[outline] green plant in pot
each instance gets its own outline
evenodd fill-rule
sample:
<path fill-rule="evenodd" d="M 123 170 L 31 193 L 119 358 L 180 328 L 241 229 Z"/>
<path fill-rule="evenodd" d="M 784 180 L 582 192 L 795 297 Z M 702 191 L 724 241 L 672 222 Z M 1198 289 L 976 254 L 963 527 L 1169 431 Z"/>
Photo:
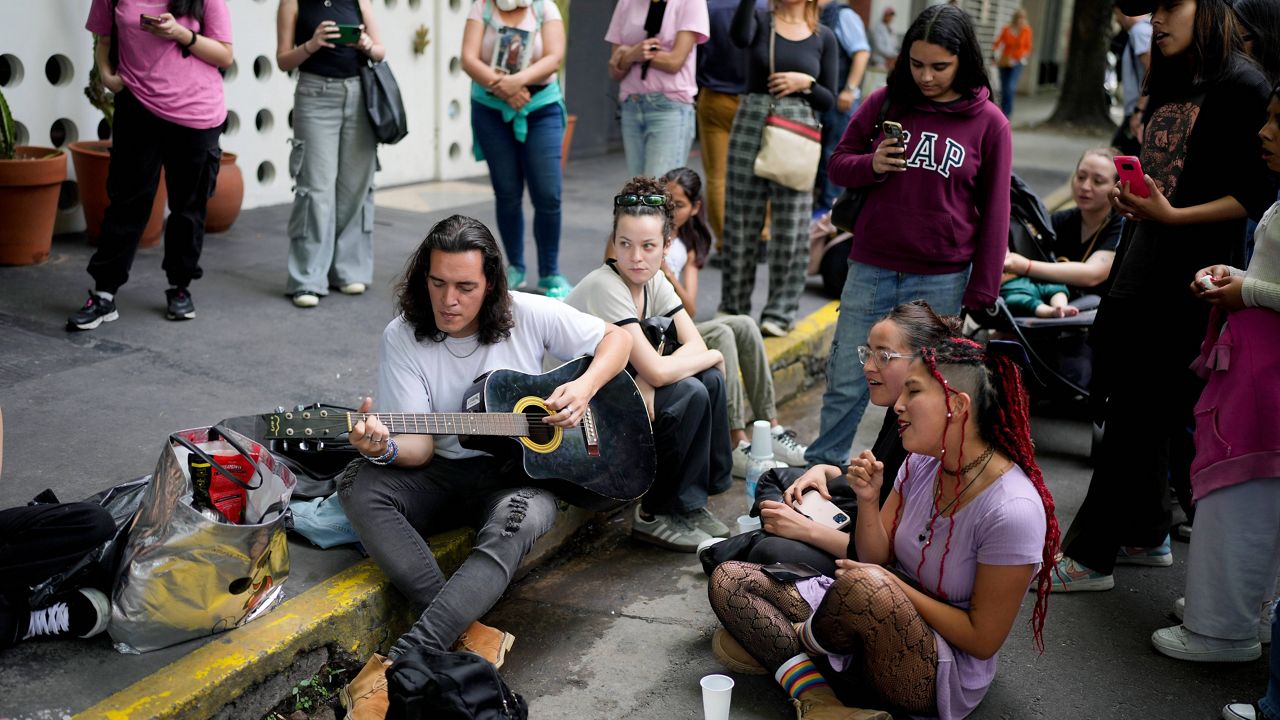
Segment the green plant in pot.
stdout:
<path fill-rule="evenodd" d="M 96 244 L 109 200 L 107 193 L 107 180 L 112 143 L 110 139 L 71 142 L 68 146 L 75 170 L 85 222 L 85 231 L 90 244 Z M 90 67 L 88 84 L 83 91 L 91 105 L 102 112 L 109 128 L 114 124 L 114 96 L 102 82 L 96 61 Z M 167 196 L 162 172 L 151 213 L 142 235 L 140 247 L 156 247 L 162 239 L 165 207 Z M 94 36 L 93 57 L 97 56 L 98 37 Z"/>
<path fill-rule="evenodd" d="M 53 229 L 61 186 L 66 177 L 66 158 L 64 153 L 54 148 L 18 145 L 17 125 L 4 94 L 0 91 L 0 265 L 31 265 L 47 260 L 51 252 Z"/>

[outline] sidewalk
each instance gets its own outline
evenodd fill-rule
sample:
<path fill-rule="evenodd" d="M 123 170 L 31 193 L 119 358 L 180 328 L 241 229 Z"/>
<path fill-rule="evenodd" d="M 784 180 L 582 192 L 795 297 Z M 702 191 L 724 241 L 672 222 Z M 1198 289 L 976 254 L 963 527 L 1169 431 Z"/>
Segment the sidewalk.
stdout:
<path fill-rule="evenodd" d="M 375 388 L 378 337 L 392 313 L 392 286 L 407 256 L 434 222 L 455 211 L 473 215 L 493 227 L 494 214 L 486 180 L 382 190 L 378 197 L 375 280 L 369 294 L 359 298 L 330 295 L 315 310 L 296 310 L 283 295 L 288 206 L 245 211 L 231 232 L 206 238 L 203 279 L 192 288 L 200 317 L 189 323 L 165 323 L 159 248 L 139 252 L 132 281 L 118 297 L 121 319 L 89 333 L 71 335 L 62 330 L 66 316 L 83 301 L 89 249 L 78 236 L 57 238 L 50 262 L 34 268 L 0 268 L 0 401 L 8 420 L 7 460 L 0 495 L 0 507 L 22 504 L 47 486 L 69 501 L 152 470 L 167 432 L 316 399 L 349 404 Z M 105 717 L 256 717 L 323 662 L 330 642 L 367 655 L 373 645 L 384 646 L 407 620 L 402 604 L 377 569 L 348 548 L 321 552 L 295 540 L 286 602 L 244 629 L 140 656 L 115 654 L 105 635 L 88 642 L 23 644 L 0 655 L 0 718 Z M 610 197 L 626 178 L 620 155 L 572 162 L 565 179 L 562 272 L 577 279 L 599 264 L 610 225 Z M 779 362 L 780 400 L 819 380 L 835 310 L 812 286 L 802 297 L 801 314 L 810 318 L 803 331 L 768 343 L 771 358 Z M 1048 192 L 1065 180 L 1080 150 L 1096 142 L 1021 131 L 1015 135 L 1015 167 L 1040 193 Z M 702 275 L 702 316 L 713 315 L 721 277 L 715 270 Z M 755 309 L 762 307 L 768 279 L 761 265 L 754 295 Z M 245 690 L 274 676 L 273 684 L 235 704 Z M 525 256 L 535 258 L 531 238 Z"/>

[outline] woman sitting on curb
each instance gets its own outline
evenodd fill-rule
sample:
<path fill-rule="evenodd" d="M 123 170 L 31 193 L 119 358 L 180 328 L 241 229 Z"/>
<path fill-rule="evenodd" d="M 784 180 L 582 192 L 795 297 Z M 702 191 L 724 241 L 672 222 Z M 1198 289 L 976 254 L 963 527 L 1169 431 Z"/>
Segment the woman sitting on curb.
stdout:
<path fill-rule="evenodd" d="M 1012 359 L 959 337 L 923 350 L 912 364 L 895 408 L 904 447 L 910 452 L 884 507 L 879 507 L 884 465 L 867 450 L 852 461 L 848 476 L 860 503 L 854 542 L 861 562 L 839 559 L 836 579 L 820 576 L 789 584 L 775 580 L 755 564 L 729 562 L 712 574 L 708 596 L 714 611 L 740 646 L 725 645 L 735 663 L 771 672 L 793 699 L 799 719 L 888 720 L 887 713 L 844 708 L 828 684 L 827 675 L 850 681 L 858 702 L 882 704 L 914 714 L 936 715 L 944 720 L 966 717 L 981 701 L 995 675 L 997 653 L 1007 637 L 1030 582 L 1036 581 L 1037 598 L 1032 618 L 1035 643 L 1041 648 L 1052 562 L 1060 540 L 1051 497 L 1033 455 L 1025 389 Z"/>

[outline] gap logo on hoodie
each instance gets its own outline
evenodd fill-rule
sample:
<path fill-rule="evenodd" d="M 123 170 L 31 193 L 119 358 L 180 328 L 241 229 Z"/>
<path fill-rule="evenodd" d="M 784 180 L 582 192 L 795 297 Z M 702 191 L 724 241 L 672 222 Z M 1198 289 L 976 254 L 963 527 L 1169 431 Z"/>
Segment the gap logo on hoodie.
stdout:
<path fill-rule="evenodd" d="M 910 153 L 906 163 L 908 167 L 923 169 L 938 172 L 943 178 L 949 178 L 951 170 L 963 166 L 967 154 L 963 145 L 948 137 L 942 139 L 936 133 L 925 131 L 920 134 L 919 142 Z M 912 136 L 910 131 L 903 130 L 904 147 L 910 148 Z"/>

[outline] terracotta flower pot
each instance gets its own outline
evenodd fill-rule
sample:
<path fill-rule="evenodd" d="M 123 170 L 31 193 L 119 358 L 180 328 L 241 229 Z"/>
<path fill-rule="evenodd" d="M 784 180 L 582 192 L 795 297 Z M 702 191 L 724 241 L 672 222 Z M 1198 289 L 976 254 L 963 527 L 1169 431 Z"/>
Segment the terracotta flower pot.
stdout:
<path fill-rule="evenodd" d="M 231 228 L 240 213 L 244 195 L 244 183 L 242 171 L 236 163 L 237 154 L 224 151 L 221 158 L 221 162 L 214 193 L 207 202 L 206 233 L 221 233 Z"/>
<path fill-rule="evenodd" d="M 17 146 L 15 160 L 0 160 L 0 265 L 28 265 L 42 262 L 50 256 L 54 224 L 61 185 L 67 175 L 66 154 L 53 148 Z"/>
<path fill-rule="evenodd" d="M 111 140 L 100 141 L 77 141 L 69 144 L 79 186 L 81 203 L 86 221 L 86 234 L 91 245 L 96 245 L 105 212 L 109 202 L 107 194 L 107 177 L 110 158 L 109 151 Z M 162 170 L 151 214 L 142 236 L 140 247 L 153 247 L 160 243 L 163 230 L 164 210 L 167 200 L 167 193 L 164 182 L 164 174 Z"/>

